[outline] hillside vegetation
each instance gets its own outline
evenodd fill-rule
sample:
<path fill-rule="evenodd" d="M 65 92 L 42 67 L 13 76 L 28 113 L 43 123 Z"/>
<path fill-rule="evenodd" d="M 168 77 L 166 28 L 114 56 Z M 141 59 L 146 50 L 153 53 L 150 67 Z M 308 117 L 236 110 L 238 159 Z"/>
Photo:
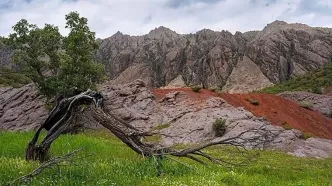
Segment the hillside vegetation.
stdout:
<path fill-rule="evenodd" d="M 261 92 L 270 93 L 275 94 L 287 91 L 306 91 L 316 93 L 322 93 L 322 88 L 324 88 L 332 85 L 332 64 L 329 64 L 324 67 L 318 70 L 311 72 L 308 73 L 302 76 L 293 78 L 280 84 L 270 87 L 268 87 L 260 91 Z"/>
<path fill-rule="evenodd" d="M 20 87 L 31 82 L 31 81 L 29 78 L 22 74 L 17 72 L 15 72 L 10 69 L 4 67 L 0 67 L 0 87 L 4 87 L 9 86 L 16 88 Z"/>
<path fill-rule="evenodd" d="M 31 185 L 143 185 L 200 185 L 270 185 L 311 185 L 331 185 L 332 169 L 332 159 L 320 159 L 298 158 L 277 152 L 263 151 L 252 151 L 252 153 L 259 153 L 260 155 L 257 160 L 244 167 L 223 167 L 214 165 L 204 166 L 199 165 L 192 162 L 185 161 L 184 164 L 169 160 L 165 160 L 163 164 L 163 173 L 160 177 L 156 176 L 155 163 L 153 159 L 144 159 L 136 154 L 114 137 L 104 132 L 89 133 L 71 136 L 65 135 L 59 138 L 52 146 L 51 150 L 52 156 L 62 155 L 79 148 L 84 148 L 73 161 L 75 162 L 66 163 L 61 166 L 46 170 L 32 180 Z M 26 162 L 24 159 L 24 153 L 27 143 L 33 135 L 33 133 L 22 133 L 0 132 L 0 185 L 4 185 L 5 183 L 30 172 L 39 165 L 35 162 Z M 229 159 L 239 157 L 234 155 L 234 152 L 227 150 L 214 148 L 208 150 L 214 153 L 222 154 L 223 157 Z"/>

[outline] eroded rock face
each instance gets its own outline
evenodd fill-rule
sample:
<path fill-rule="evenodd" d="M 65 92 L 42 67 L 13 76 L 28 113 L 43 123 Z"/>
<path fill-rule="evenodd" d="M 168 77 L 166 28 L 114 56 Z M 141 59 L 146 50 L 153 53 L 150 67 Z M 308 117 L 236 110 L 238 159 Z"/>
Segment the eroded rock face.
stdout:
<path fill-rule="evenodd" d="M 244 92 L 263 87 L 286 80 L 292 76 L 297 76 L 318 68 L 330 62 L 332 58 L 332 34 L 331 29 L 314 28 L 303 24 L 288 24 L 284 22 L 276 21 L 266 26 L 262 31 L 255 31 L 243 33 L 237 32 L 234 35 L 226 31 L 221 32 L 204 29 L 194 34 L 181 35 L 165 27 L 160 27 L 143 36 L 131 36 L 118 33 L 101 41 L 100 47 L 96 53 L 96 58 L 105 64 L 110 78 L 119 83 L 129 83 L 123 74 L 129 74 L 130 79 L 140 78 L 148 85 L 155 87 L 162 87 L 167 85 L 178 76 L 182 76 L 186 85 L 202 85 L 207 88 L 222 88 L 226 91 L 235 92 Z"/>
<path fill-rule="evenodd" d="M 253 92 L 251 91 L 262 89 L 268 86 L 272 86 L 273 85 L 267 77 L 263 74 L 258 66 L 246 56 L 244 56 L 243 59 L 238 62 L 236 66 L 227 80 L 226 84 L 223 88 L 223 91 L 225 91 L 229 93 L 236 93 Z"/>
<path fill-rule="evenodd" d="M 282 150 L 297 156 L 316 157 L 324 158 L 332 156 L 331 148 L 332 140 L 328 140 L 316 138 L 302 139 L 302 133 L 296 129 L 286 130 L 281 127 L 272 125 L 264 119 L 256 117 L 251 113 L 241 108 L 236 108 L 225 102 L 225 100 L 219 97 L 210 97 L 199 99 L 194 99 L 190 97 L 183 91 L 172 91 L 158 101 L 142 80 L 137 80 L 132 83 L 121 85 L 114 85 L 106 83 L 99 87 L 106 99 L 105 104 L 112 112 L 126 121 L 140 129 L 146 131 L 156 130 L 163 134 L 159 142 L 165 145 L 200 143 L 211 140 L 217 140 L 230 138 L 236 136 L 245 131 L 252 130 L 242 136 L 243 139 L 237 142 L 242 143 L 248 148 L 271 149 Z M 11 130 L 31 130 L 37 128 L 44 120 L 48 113 L 43 105 L 43 98 L 37 95 L 36 91 L 32 85 L 28 85 L 19 89 L 7 88 L 0 89 L 0 129 Z M 216 138 L 212 126 L 213 122 L 218 118 L 225 119 L 227 127 L 224 135 L 220 137 Z M 88 126 L 101 127 L 88 116 L 89 110 L 84 114 L 88 117 L 82 117 L 84 123 L 89 123 Z M 254 136 L 258 138 L 254 141 L 246 141 Z"/>
<path fill-rule="evenodd" d="M 304 24 L 287 24 L 286 22 L 276 21 L 270 24 L 269 24 L 260 32 L 256 35 L 255 39 L 250 42 L 247 53 L 248 57 L 257 64 L 265 75 L 274 83 L 278 83 L 289 78 L 291 76 L 297 76 L 322 66 L 330 62 L 331 61 L 332 39 L 331 29 L 323 29 L 310 27 Z"/>
<path fill-rule="evenodd" d="M 162 89 L 169 89 L 178 88 L 182 88 L 186 87 L 186 84 L 181 75 L 178 76 L 169 83 L 168 84 L 167 86 L 163 87 L 160 88 Z"/>
<path fill-rule="evenodd" d="M 35 129 L 46 119 L 48 112 L 44 105 L 44 99 L 41 95 L 40 97 L 32 83 L 21 88 L 0 88 L 0 129 L 9 130 L 31 130 Z"/>
<path fill-rule="evenodd" d="M 304 101 L 310 103 L 312 109 L 321 113 L 329 117 L 332 117 L 332 96 L 323 95 L 306 92 L 300 91 L 296 91 L 298 92 L 285 92 L 278 94 L 278 95 L 287 99 L 294 100 L 292 101 L 300 102 Z"/>

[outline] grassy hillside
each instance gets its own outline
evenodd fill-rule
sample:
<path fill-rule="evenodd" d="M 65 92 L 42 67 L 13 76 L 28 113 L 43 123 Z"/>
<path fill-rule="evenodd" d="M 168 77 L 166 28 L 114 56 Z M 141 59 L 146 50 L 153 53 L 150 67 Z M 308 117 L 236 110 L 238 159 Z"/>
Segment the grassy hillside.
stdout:
<path fill-rule="evenodd" d="M 321 93 L 320 87 L 321 88 L 327 87 L 332 85 L 332 64 L 329 64 L 324 67 L 323 68 L 316 71 L 311 72 L 299 77 L 293 78 L 280 84 L 270 87 L 264 89 L 259 92 L 263 92 L 270 93 L 274 94 L 286 91 L 307 91 L 317 93 Z"/>
<path fill-rule="evenodd" d="M 13 72 L 13 71 L 9 69 L 4 67 L 0 67 L 0 87 L 9 86 L 16 87 L 14 88 L 20 87 L 31 82 L 31 80 L 24 75 L 19 73 Z"/>
<path fill-rule="evenodd" d="M 185 162 L 188 166 L 169 160 L 163 162 L 164 172 L 160 177 L 156 177 L 156 172 L 153 160 L 144 159 L 134 153 L 119 141 L 110 135 L 102 133 L 91 133 L 72 136 L 63 136 L 54 143 L 51 149 L 52 155 L 61 155 L 78 148 L 84 149 L 78 156 L 75 161 L 69 164 L 45 171 L 32 180 L 31 185 L 138 185 L 177 185 L 175 186 L 184 185 L 230 185 L 234 186 L 239 185 L 296 185 L 300 186 L 309 185 L 315 185 L 319 186 L 332 184 L 332 159 L 310 159 L 298 158 L 281 153 L 265 151 L 260 152 L 258 160 L 245 167 L 231 167 L 229 168 L 212 165 L 206 167 L 196 164 L 191 164 L 187 161 Z M 20 133 L 0 132 L 0 186 L 13 179 L 26 174 L 38 166 L 37 163 L 29 162 L 24 161 L 24 154 L 25 146 L 32 136 L 32 133 Z M 209 149 L 214 153 L 218 153 L 227 158 L 233 158 L 234 156 L 218 149 Z"/>

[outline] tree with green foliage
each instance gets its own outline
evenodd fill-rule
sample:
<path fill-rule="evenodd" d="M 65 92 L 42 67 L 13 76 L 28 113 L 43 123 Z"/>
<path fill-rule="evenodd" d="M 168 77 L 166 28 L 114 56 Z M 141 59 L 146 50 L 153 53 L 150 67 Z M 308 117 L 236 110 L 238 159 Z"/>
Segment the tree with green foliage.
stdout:
<path fill-rule="evenodd" d="M 97 46 L 95 38 L 95 33 L 90 31 L 87 19 L 79 16 L 78 12 L 70 12 L 66 17 L 66 26 L 70 31 L 67 37 L 63 37 L 60 33 L 58 27 L 46 23 L 42 29 L 33 24 L 29 24 L 27 20 L 23 19 L 13 26 L 14 33 L 10 34 L 8 42 L 15 50 L 14 57 L 14 62 L 18 63 L 23 67 L 23 71 L 37 86 L 40 92 L 49 98 L 56 97 L 67 97 L 78 91 L 80 92 L 89 89 L 96 89 L 95 84 L 102 81 L 104 69 L 102 64 L 97 63 L 93 61 L 93 53 Z"/>

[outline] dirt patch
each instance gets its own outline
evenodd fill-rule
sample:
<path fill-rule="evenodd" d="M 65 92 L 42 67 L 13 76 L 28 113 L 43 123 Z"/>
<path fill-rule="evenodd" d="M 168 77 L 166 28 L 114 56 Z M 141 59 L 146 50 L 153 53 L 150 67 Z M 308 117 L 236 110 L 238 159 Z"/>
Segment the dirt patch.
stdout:
<path fill-rule="evenodd" d="M 236 107 L 243 107 L 252 113 L 256 116 L 265 118 L 275 125 L 280 126 L 286 126 L 294 128 L 304 132 L 313 134 L 315 136 L 330 139 L 332 139 L 332 119 L 328 118 L 317 112 L 300 107 L 296 102 L 289 100 L 283 98 L 275 95 L 267 94 L 256 93 L 244 94 L 218 94 L 214 92 L 207 90 L 201 90 L 197 93 L 193 92 L 190 88 L 183 88 L 179 89 L 158 89 L 152 90 L 158 100 L 160 99 L 168 93 L 172 91 L 182 91 L 187 94 L 188 97 L 194 101 L 203 100 L 213 97 L 220 97 L 226 100 L 230 104 Z M 258 101 L 258 105 L 251 104 L 249 100 Z"/>

